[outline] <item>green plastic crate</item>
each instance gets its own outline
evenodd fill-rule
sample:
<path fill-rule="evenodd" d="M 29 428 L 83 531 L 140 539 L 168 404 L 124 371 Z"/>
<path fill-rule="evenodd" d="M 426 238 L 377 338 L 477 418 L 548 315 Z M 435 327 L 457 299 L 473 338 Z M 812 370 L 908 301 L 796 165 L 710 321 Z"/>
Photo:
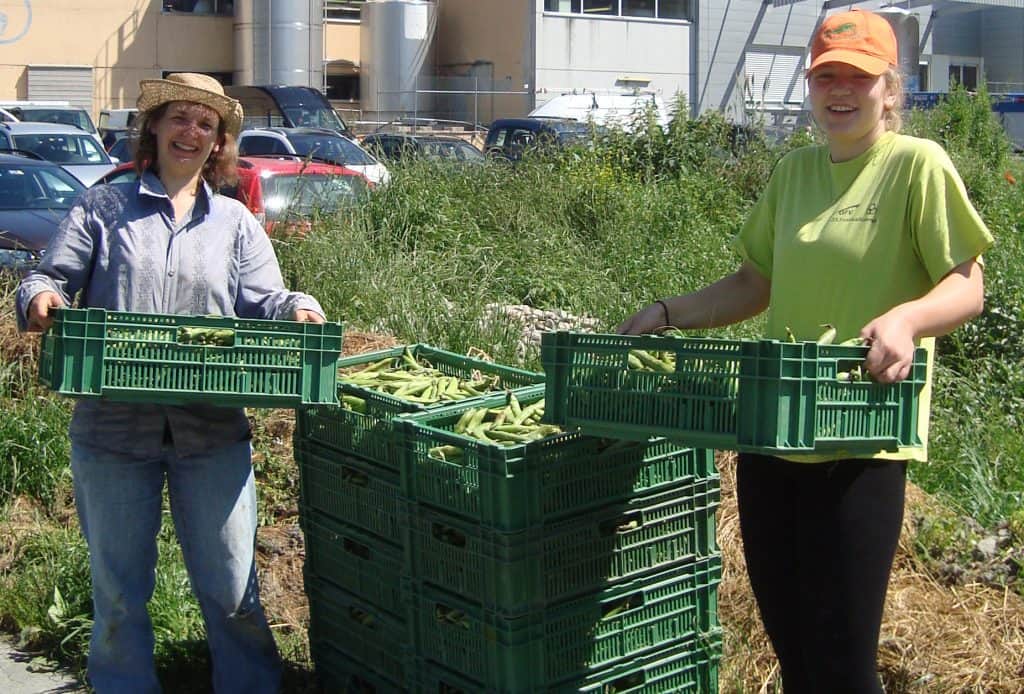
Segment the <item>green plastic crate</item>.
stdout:
<path fill-rule="evenodd" d="M 489 689 L 481 682 L 468 679 L 432 661 L 421 661 L 418 670 L 418 687 L 414 690 L 423 694 L 476 694 L 485 691 L 501 694 L 570 694 L 580 692 L 599 694 L 665 694 L 689 691 L 694 694 L 717 694 L 721 653 L 721 636 L 712 634 L 689 642 L 679 643 L 604 669 L 589 675 L 580 683 L 572 681 L 556 685 L 514 689 L 499 685 Z"/>
<path fill-rule="evenodd" d="M 345 591 L 307 574 L 305 581 L 310 613 L 309 640 L 315 668 L 327 692 L 362 691 L 342 688 L 338 685 L 359 685 L 385 692 L 402 690 L 415 674 L 415 660 L 413 656 L 411 625 L 408 620 L 399 619 Z"/>
<path fill-rule="evenodd" d="M 369 532 L 399 546 L 404 545 L 408 499 L 402 492 L 399 473 L 352 455 L 342 453 L 295 438 L 294 456 L 300 475 L 300 504 L 306 508 L 323 514 Z"/>
<path fill-rule="evenodd" d="M 123 402 L 181 405 L 195 403 L 239 407 L 284 407 L 337 402 L 335 366 L 342 347 L 342 325 L 335 323 L 322 324 L 220 317 L 131 313 L 92 309 L 57 309 L 52 328 L 42 335 L 38 379 L 57 393 L 70 396 L 100 397 Z M 215 329 L 233 331 L 230 346 L 183 343 L 184 328 Z"/>
<path fill-rule="evenodd" d="M 403 613 L 403 581 L 408 575 L 405 552 L 377 538 L 315 512 L 300 508 L 300 525 L 304 533 L 305 545 L 305 571 L 314 577 L 328 582 L 357 596 L 375 607 L 399 616 Z"/>
<path fill-rule="evenodd" d="M 772 340 L 731 340 L 653 336 L 599 335 L 560 332 L 543 334 L 541 356 L 546 375 L 546 419 L 559 425 L 580 427 L 586 434 L 640 440 L 659 435 L 694 446 L 768 453 L 845 451 L 865 453 L 921 444 L 918 422 L 920 393 L 927 379 L 927 352 L 919 347 L 910 377 L 899 384 L 842 381 L 839 375 L 864 361 L 868 347 L 779 342 Z M 628 369 L 627 360 L 630 349 L 674 352 L 677 365 L 672 373 Z"/>
<path fill-rule="evenodd" d="M 420 504 L 413 509 L 411 525 L 412 575 L 492 610 L 506 614 L 522 614 L 536 608 L 623 582 L 681 561 L 689 561 L 716 554 L 715 515 L 720 496 L 718 478 L 705 478 L 668 492 L 632 499 L 572 519 L 541 525 L 521 533 L 500 533 Z"/>
<path fill-rule="evenodd" d="M 666 645 L 715 635 L 720 631 L 717 614 L 717 588 L 721 578 L 721 557 L 715 556 L 695 562 L 679 563 L 668 569 L 572 600 L 514 617 L 491 612 L 453 595 L 421 583 L 414 600 L 416 619 L 416 647 L 419 654 L 483 685 L 481 691 L 530 691 L 546 687 L 582 684 L 590 675 L 614 663 L 628 661 Z"/>
<path fill-rule="evenodd" d="M 612 692 L 616 694 L 664 694 L 684 692 L 695 694 L 716 694 L 719 690 L 719 672 L 722 650 L 721 634 L 699 638 L 679 644 L 675 644 L 652 654 L 646 655 L 633 661 L 613 666 L 588 678 L 585 682 L 571 691 L 587 694 L 606 694 Z"/>
<path fill-rule="evenodd" d="M 338 644 L 328 643 L 322 640 L 312 640 L 309 645 L 313 665 L 320 687 L 317 691 L 329 694 L 355 692 L 359 694 L 388 694 L 397 692 L 412 691 L 408 682 L 396 682 L 394 673 L 389 677 L 372 670 L 359 660 L 351 656 L 344 650 L 337 648 Z"/>
<path fill-rule="evenodd" d="M 456 405 L 433 412 L 402 417 L 408 475 L 415 500 L 505 533 L 519 531 L 556 519 L 576 516 L 589 509 L 682 485 L 693 479 L 717 475 L 712 450 L 683 448 L 664 439 L 636 442 L 585 437 L 575 431 L 524 444 L 501 446 L 454 433 L 454 425 L 466 410 L 475 407 L 502 407 L 507 397 L 499 394 L 474 403 Z M 456 463 L 429 456 L 432 447 L 451 444 L 463 450 L 463 458 Z M 524 407 L 544 397 L 544 385 L 521 391 L 516 397 Z"/>
<path fill-rule="evenodd" d="M 397 470 L 400 465 L 392 419 L 401 414 L 428 411 L 451 405 L 451 401 L 428 405 L 409 401 L 338 380 L 338 395 L 353 395 L 366 400 L 366 413 L 359 413 L 339 407 L 318 407 L 305 409 L 297 413 L 297 434 L 301 439 L 314 442 L 341 452 L 354 454 Z M 407 347 L 417 359 L 425 359 L 446 375 L 466 378 L 475 372 L 500 376 L 500 388 L 513 390 L 543 382 L 543 375 L 464 356 L 421 344 L 414 344 L 340 359 L 337 363 L 339 370 L 365 365 L 387 358 L 398 358 Z"/>

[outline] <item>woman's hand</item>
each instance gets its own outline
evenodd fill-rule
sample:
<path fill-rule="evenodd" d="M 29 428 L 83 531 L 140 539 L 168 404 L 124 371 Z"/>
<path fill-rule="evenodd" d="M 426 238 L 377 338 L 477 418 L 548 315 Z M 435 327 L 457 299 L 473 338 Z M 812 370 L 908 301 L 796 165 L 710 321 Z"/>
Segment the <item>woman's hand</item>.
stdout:
<path fill-rule="evenodd" d="M 868 323 L 860 332 L 860 336 L 864 338 L 870 347 L 865 362 L 865 367 L 873 379 L 882 383 L 893 383 L 901 381 L 908 377 L 912 368 L 915 348 L 915 336 L 912 324 L 902 313 L 899 306 Z"/>
<path fill-rule="evenodd" d="M 58 293 L 45 289 L 34 296 L 27 309 L 27 331 L 32 332 L 43 332 L 49 329 L 53 323 L 52 309 L 64 307 L 65 303 Z"/>
<path fill-rule="evenodd" d="M 295 311 L 293 320 L 300 322 L 307 322 L 321 324 L 325 323 L 325 318 L 318 313 L 314 311 L 306 309 L 296 309 Z"/>
<path fill-rule="evenodd" d="M 660 329 L 668 326 L 666 312 L 663 303 L 656 302 L 629 317 L 618 326 L 617 334 L 631 335 L 654 334 Z"/>

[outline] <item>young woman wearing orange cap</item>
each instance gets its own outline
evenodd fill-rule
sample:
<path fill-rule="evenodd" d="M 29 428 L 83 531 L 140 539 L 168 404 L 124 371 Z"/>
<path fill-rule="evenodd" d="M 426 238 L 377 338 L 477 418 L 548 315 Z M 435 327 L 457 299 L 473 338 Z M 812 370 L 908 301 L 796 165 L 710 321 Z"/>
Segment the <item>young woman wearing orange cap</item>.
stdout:
<path fill-rule="evenodd" d="M 718 327 L 743 320 L 767 310 L 767 337 L 786 340 L 787 328 L 800 340 L 816 340 L 825 323 L 837 327 L 836 342 L 859 336 L 869 344 L 865 367 L 877 382 L 895 382 L 907 378 L 916 345 L 934 350 L 934 337 L 950 332 L 978 314 L 984 305 L 981 254 L 992 244 L 992 236 L 969 201 L 962 182 L 945 152 L 936 143 L 898 134 L 902 96 L 895 35 L 885 19 L 871 12 L 855 10 L 827 17 L 814 36 L 807 75 L 813 118 L 826 137 L 826 144 L 798 149 L 779 161 L 763 193 L 733 243 L 743 262 L 736 272 L 699 291 L 658 301 L 623 321 L 620 333 L 647 334 L 667 325 L 688 329 Z M 818 454 L 779 457 L 742 453 L 737 458 L 737 496 L 747 570 L 767 633 L 779 658 L 784 692 L 880 692 L 876 654 L 886 591 L 903 517 L 906 463 L 926 460 L 926 445 L 864 455 Z M 921 397 L 921 432 L 926 440 L 930 386 Z"/>

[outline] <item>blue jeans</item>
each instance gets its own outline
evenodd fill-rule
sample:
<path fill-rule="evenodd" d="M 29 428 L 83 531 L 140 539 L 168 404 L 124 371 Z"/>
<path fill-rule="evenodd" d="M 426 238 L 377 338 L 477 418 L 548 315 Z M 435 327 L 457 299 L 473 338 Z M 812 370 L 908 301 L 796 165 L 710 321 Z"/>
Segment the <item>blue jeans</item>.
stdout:
<path fill-rule="evenodd" d="M 162 488 L 166 477 L 173 521 L 193 589 L 204 617 L 212 664 L 214 689 L 218 694 L 278 692 L 281 674 L 280 658 L 259 599 L 255 565 L 256 496 L 249 441 L 242 441 L 199 455 L 179 458 L 169 446 L 155 459 L 137 459 L 122 457 L 72 443 L 71 461 L 78 514 L 89 547 L 95 620 L 88 659 L 88 677 L 98 694 L 146 694 L 160 691 L 153 660 L 154 634 L 146 606 L 156 586 L 157 535 L 161 525 Z"/>

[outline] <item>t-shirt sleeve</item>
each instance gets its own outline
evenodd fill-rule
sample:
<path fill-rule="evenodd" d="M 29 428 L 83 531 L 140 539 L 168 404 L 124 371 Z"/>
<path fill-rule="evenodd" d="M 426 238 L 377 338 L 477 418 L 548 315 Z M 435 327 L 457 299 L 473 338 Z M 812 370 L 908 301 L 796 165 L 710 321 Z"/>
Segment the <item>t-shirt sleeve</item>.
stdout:
<path fill-rule="evenodd" d="M 969 199 L 963 182 L 946 152 L 936 145 L 930 148 L 919 175 L 914 178 L 908 213 L 915 244 L 921 260 L 933 282 L 937 282 L 956 266 L 980 254 L 992 245 L 993 237 Z"/>
<path fill-rule="evenodd" d="M 740 230 L 732 239 L 731 245 L 744 261 L 751 263 L 764 277 L 770 279 L 772 275 L 777 197 L 776 185 L 781 164 L 774 170 L 764 191 L 751 210 Z"/>

